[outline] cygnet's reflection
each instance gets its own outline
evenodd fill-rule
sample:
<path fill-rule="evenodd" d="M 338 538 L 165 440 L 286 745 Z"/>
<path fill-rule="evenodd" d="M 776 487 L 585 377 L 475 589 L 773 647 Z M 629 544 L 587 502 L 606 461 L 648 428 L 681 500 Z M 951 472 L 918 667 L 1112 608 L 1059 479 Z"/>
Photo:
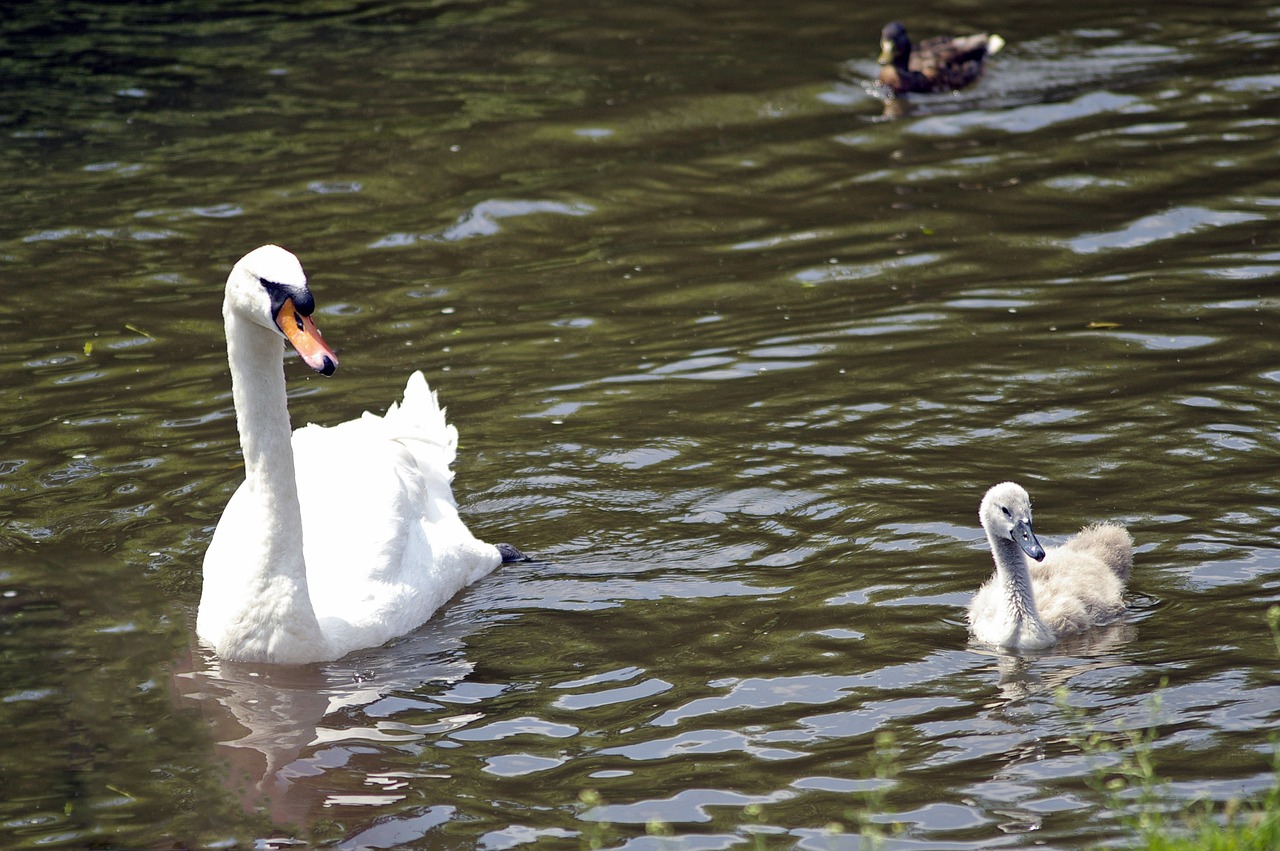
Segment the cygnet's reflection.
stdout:
<path fill-rule="evenodd" d="M 996 652 L 1001 703 L 1014 703 L 1038 694 L 1051 693 L 1083 673 L 1132 664 L 1120 651 L 1136 637 L 1137 627 L 1125 620 L 1064 637 L 1051 647 L 1040 651 Z"/>

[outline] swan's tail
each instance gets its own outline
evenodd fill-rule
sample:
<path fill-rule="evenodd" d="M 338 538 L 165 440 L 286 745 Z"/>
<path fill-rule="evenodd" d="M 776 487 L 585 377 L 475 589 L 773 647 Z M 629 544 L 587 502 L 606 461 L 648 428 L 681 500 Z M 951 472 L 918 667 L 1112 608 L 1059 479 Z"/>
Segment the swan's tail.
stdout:
<path fill-rule="evenodd" d="M 1124 527 L 1113 523 L 1100 523 L 1085 527 L 1075 536 L 1066 543 L 1063 547 L 1091 554 L 1103 561 L 1122 581 L 1127 582 L 1133 565 L 1133 539 Z"/>
<path fill-rule="evenodd" d="M 417 459 L 420 466 L 434 468 L 452 478 L 450 468 L 456 457 L 458 433 L 455 427 L 447 423 L 444 409 L 439 405 L 437 394 L 430 389 L 421 371 L 415 371 L 408 379 L 402 403 L 393 403 L 381 419 L 388 437 L 404 444 Z"/>

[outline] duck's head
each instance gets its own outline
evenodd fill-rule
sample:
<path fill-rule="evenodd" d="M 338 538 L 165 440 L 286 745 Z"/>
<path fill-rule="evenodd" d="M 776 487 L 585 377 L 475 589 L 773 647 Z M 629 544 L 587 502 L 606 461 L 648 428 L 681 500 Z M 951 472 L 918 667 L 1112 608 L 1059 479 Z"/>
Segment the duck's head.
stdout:
<path fill-rule="evenodd" d="M 900 22 L 891 22 L 883 28 L 880 39 L 880 54 L 878 60 L 880 65 L 892 64 L 896 66 L 905 66 L 911 53 L 911 44 L 905 28 Z"/>
<path fill-rule="evenodd" d="M 1044 559 L 1045 553 L 1032 528 L 1031 500 L 1025 489 L 1013 482 L 1005 482 L 989 488 L 980 505 L 979 518 L 988 533 L 1013 541 L 1031 558 L 1039 561 Z"/>
<path fill-rule="evenodd" d="M 334 374 L 338 364 L 338 357 L 324 341 L 312 317 L 315 303 L 300 263 L 292 253 L 276 245 L 264 245 L 248 253 L 235 264 L 227 282 L 224 312 L 232 311 L 283 336 L 310 367 L 326 376 Z"/>

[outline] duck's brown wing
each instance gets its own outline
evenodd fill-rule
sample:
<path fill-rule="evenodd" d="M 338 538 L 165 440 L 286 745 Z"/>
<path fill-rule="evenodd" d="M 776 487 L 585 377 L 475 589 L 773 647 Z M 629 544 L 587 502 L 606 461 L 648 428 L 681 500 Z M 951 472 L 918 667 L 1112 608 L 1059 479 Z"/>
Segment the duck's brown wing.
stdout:
<path fill-rule="evenodd" d="M 935 37 L 920 43 L 912 53 L 909 69 L 919 72 L 932 81 L 936 90 L 959 89 L 974 81 L 982 72 L 983 62 L 988 52 L 989 36 L 985 34 L 958 37 Z"/>

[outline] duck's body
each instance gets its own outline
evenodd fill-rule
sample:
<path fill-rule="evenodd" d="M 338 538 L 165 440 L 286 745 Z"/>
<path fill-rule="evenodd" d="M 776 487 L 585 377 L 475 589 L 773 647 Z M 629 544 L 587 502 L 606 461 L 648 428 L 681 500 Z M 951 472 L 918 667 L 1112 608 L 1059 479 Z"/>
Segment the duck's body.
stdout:
<path fill-rule="evenodd" d="M 970 84 L 982 74 L 984 60 L 1001 49 L 1005 40 L 996 34 L 978 34 L 955 37 L 942 36 L 931 38 L 913 46 L 902 24 L 895 22 L 885 25 L 881 35 L 881 43 L 879 84 L 892 90 L 895 94 L 941 92 L 958 90 Z"/>
<path fill-rule="evenodd" d="M 477 541 L 459 517 L 450 487 L 457 436 L 419 371 L 411 375 L 401 405 L 392 404 L 385 417 L 369 414 L 331 428 L 310 425 L 291 434 L 282 361 L 282 330 L 312 368 L 330 375 L 338 363 L 309 319 L 314 304 L 295 256 L 276 246 L 265 246 L 243 257 L 229 276 L 224 310 L 235 405 L 247 476 L 228 503 L 205 556 L 203 589 L 196 632 L 226 660 L 295 664 L 336 659 L 356 649 L 377 646 L 420 625 L 457 592 L 519 553 Z"/>
<path fill-rule="evenodd" d="M 976 592 L 967 613 L 973 637 L 982 643 L 1015 650 L 1033 650 L 1051 646 L 1061 638 L 1113 620 L 1125 610 L 1123 592 L 1132 568 L 1132 538 L 1124 527 L 1108 522 L 1087 527 L 1060 547 L 1042 548 L 1031 527 L 1030 499 L 1024 489 L 1010 481 L 990 488 L 978 512 L 993 553 L 996 569 L 994 576 Z"/>

